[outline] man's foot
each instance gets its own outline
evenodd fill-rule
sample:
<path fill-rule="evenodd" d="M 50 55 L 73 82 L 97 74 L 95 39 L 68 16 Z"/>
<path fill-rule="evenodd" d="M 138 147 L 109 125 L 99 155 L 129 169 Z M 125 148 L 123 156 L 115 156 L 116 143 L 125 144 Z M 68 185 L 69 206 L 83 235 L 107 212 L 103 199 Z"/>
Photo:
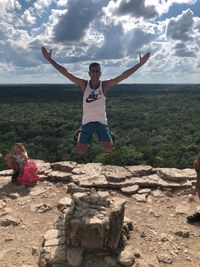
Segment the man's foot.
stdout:
<path fill-rule="evenodd" d="M 77 163 L 80 164 L 85 164 L 86 162 L 85 156 L 83 155 L 79 155 L 78 153 L 76 160 Z"/>
<path fill-rule="evenodd" d="M 189 223 L 194 223 L 199 222 L 200 224 L 200 213 L 199 212 L 195 212 L 195 213 L 187 217 L 188 224 Z"/>

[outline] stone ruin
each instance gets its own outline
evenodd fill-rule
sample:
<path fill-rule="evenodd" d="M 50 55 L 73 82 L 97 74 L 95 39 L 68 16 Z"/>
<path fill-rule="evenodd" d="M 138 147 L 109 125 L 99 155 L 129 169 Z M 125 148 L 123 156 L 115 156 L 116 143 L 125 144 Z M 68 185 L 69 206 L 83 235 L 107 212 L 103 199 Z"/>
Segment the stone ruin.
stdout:
<path fill-rule="evenodd" d="M 135 258 L 140 257 L 130 244 L 134 243 L 132 239 L 133 224 L 129 219 L 124 217 L 125 202 L 124 198 L 120 198 L 110 192 L 116 189 L 119 193 L 131 196 L 139 202 L 146 202 L 148 193 L 157 194 L 162 190 L 169 194 L 172 192 L 191 191 L 196 179 L 194 170 L 190 169 L 154 168 L 150 166 L 128 166 L 124 167 L 114 166 L 104 166 L 99 163 L 78 164 L 74 162 L 59 162 L 50 164 L 38 162 L 41 177 L 48 180 L 67 184 L 68 192 L 72 197 L 66 198 L 59 208 L 63 212 L 60 216 L 44 236 L 42 248 L 39 259 L 39 267 L 133 267 Z"/>
<path fill-rule="evenodd" d="M 132 248 L 129 244 L 130 234 L 133 229 L 133 225 L 131 221 L 124 217 L 125 208 L 124 207 L 126 201 L 117 197 L 113 198 L 100 196 L 97 192 L 87 192 L 83 193 L 74 193 L 72 197 L 72 201 L 65 216 L 59 218 L 59 219 L 54 225 L 52 229 L 48 230 L 44 237 L 43 248 L 40 255 L 39 264 L 40 267 L 92 267 L 96 266 L 101 267 L 109 267 L 132 266 L 134 259 L 134 253 Z"/>
<path fill-rule="evenodd" d="M 119 166 L 103 165 L 99 163 L 78 164 L 75 162 L 65 162 L 47 163 L 40 160 L 36 161 L 38 167 L 40 179 L 52 182 L 65 184 L 67 189 L 68 194 L 57 206 L 61 212 L 58 219 L 51 226 L 49 230 L 45 233 L 39 259 L 39 267 L 132 267 L 140 256 L 136 250 L 130 244 L 134 244 L 132 229 L 133 231 L 133 224 L 129 219 L 124 217 L 125 197 L 117 197 L 117 195 L 135 198 L 136 202 L 146 203 L 151 196 L 155 196 L 164 193 L 170 196 L 174 194 L 189 193 L 193 191 L 196 180 L 196 174 L 193 169 L 157 168 L 143 165 L 137 166 Z M 11 171 L 9 170 L 0 172 L 0 176 L 11 176 Z"/>

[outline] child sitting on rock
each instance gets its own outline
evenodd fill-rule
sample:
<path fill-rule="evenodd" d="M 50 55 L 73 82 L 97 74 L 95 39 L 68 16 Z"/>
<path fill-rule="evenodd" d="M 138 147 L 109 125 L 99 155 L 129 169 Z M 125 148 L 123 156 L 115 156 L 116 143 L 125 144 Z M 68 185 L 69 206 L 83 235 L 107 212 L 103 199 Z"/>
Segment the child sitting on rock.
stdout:
<path fill-rule="evenodd" d="M 5 160 L 9 168 L 13 170 L 14 172 L 12 176 L 12 182 L 22 184 L 30 184 L 34 183 L 38 181 L 37 170 L 36 164 L 31 160 L 28 158 L 28 154 L 23 144 L 21 143 L 16 143 L 16 144 L 12 146 L 10 153 L 6 155 Z"/>

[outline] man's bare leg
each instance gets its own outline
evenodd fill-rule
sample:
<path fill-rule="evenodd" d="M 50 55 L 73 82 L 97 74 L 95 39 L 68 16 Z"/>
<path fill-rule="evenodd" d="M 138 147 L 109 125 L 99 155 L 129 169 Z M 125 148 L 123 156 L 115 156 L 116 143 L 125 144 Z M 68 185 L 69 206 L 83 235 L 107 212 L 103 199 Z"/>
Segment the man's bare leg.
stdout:
<path fill-rule="evenodd" d="M 112 152 L 113 144 L 113 142 L 112 141 L 104 142 L 106 141 L 102 142 L 101 143 L 101 144 L 103 148 L 103 150 L 107 153 L 108 153 Z"/>
<path fill-rule="evenodd" d="M 77 143 L 77 152 L 79 155 L 83 155 L 87 152 L 88 146 L 87 144 L 82 144 L 78 142 Z"/>

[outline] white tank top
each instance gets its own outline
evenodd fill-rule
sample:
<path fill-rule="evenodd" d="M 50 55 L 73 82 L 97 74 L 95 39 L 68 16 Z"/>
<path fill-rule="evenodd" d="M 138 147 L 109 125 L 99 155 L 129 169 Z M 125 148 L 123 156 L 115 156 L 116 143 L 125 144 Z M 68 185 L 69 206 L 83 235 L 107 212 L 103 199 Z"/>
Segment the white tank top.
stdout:
<path fill-rule="evenodd" d="M 107 121 L 106 110 L 105 104 L 106 98 L 103 92 L 102 85 L 102 81 L 100 81 L 99 87 L 96 89 L 95 90 L 90 88 L 90 82 L 88 81 L 84 92 L 83 99 L 83 110 L 82 125 L 83 125 L 90 122 L 99 122 L 107 125 Z"/>

